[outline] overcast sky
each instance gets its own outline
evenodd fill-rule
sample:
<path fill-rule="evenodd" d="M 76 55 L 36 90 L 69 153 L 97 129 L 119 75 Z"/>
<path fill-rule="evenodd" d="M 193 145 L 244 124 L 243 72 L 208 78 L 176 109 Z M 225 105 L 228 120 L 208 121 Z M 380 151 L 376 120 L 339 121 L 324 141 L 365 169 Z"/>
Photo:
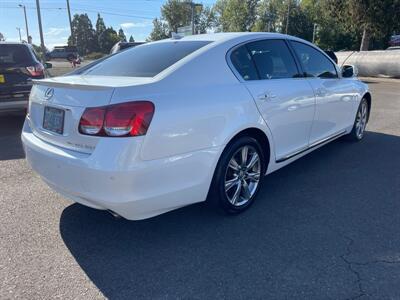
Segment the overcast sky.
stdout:
<path fill-rule="evenodd" d="M 123 28 L 127 37 L 133 35 L 136 41 L 144 41 L 152 30 L 152 20 L 160 15 L 160 7 L 166 1 L 162 0 L 70 0 L 71 14 L 82 13 L 88 13 L 94 27 L 97 19 L 97 11 L 101 14 L 105 22 L 106 26 L 111 26 L 115 29 Z M 23 9 L 17 5 L 22 4 L 26 6 L 28 20 L 29 32 L 33 39 L 33 43 L 40 44 L 36 6 L 36 0 L 0 0 L 0 31 L 5 37 L 7 41 L 19 41 L 19 35 L 16 27 L 21 28 L 22 39 L 26 40 L 25 22 L 23 15 Z M 42 23 L 44 34 L 45 45 L 50 49 L 57 45 L 63 45 L 67 43 L 67 39 L 70 34 L 66 4 L 66 0 L 40 0 Z M 198 2 L 208 5 L 212 5 L 216 0 L 203 0 Z"/>

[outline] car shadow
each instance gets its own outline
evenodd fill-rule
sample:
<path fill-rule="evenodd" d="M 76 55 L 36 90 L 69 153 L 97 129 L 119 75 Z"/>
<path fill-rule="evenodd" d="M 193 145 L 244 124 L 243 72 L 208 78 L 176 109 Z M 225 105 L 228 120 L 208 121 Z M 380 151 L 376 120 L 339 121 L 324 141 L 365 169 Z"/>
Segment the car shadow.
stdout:
<path fill-rule="evenodd" d="M 258 198 L 251 209 L 239 216 L 226 216 L 215 213 L 207 205 L 197 204 L 150 219 L 136 222 L 113 218 L 108 213 L 73 204 L 63 211 L 60 221 L 60 230 L 62 238 L 79 265 L 91 280 L 108 299 L 167 298 L 283 298 L 291 296 L 347 298 L 357 290 L 354 275 L 347 267 L 342 259 L 348 250 L 349 238 L 361 239 L 363 233 L 379 234 L 381 227 L 385 232 L 382 243 L 387 243 L 387 235 L 396 231 L 400 224 L 400 218 L 389 214 L 395 210 L 400 211 L 398 195 L 400 187 L 399 162 L 400 137 L 369 132 L 361 143 L 351 143 L 339 140 L 319 149 L 288 166 L 266 177 Z"/>
<path fill-rule="evenodd" d="M 20 159 L 25 157 L 22 145 L 21 138 L 21 132 L 26 114 L 22 113 L 17 113 L 1 113 L 0 116 L 0 161 L 3 160 Z"/>

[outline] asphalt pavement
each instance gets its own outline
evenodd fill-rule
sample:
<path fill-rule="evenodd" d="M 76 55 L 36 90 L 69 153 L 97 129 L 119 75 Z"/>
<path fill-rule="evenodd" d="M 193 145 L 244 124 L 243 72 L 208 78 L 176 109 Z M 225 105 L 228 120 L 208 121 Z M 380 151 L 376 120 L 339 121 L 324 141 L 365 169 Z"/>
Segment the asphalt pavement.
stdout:
<path fill-rule="evenodd" d="M 247 213 L 232 217 L 218 215 L 202 204 L 193 205 L 152 219 L 134 222 L 114 218 L 107 213 L 71 203 L 48 188 L 26 163 L 19 136 L 24 116 L 12 115 L 0 116 L 0 299 L 15 299 L 178 299 L 255 299 L 400 299 L 400 81 L 392 80 L 369 79 L 373 99 L 373 107 L 367 134 L 361 143 L 352 143 L 339 140 L 321 148 L 267 177 L 256 202 Z"/>

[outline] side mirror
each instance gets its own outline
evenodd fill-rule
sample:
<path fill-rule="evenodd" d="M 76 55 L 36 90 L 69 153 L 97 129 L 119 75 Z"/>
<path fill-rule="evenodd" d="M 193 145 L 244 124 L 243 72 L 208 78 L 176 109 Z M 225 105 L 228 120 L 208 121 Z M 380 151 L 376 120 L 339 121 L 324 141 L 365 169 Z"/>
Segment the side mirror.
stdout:
<path fill-rule="evenodd" d="M 47 62 L 45 62 L 45 68 L 48 69 L 52 68 L 52 64 Z"/>
<path fill-rule="evenodd" d="M 357 77 L 358 73 L 356 66 L 352 65 L 344 65 L 342 68 L 342 77 L 347 78 Z"/>

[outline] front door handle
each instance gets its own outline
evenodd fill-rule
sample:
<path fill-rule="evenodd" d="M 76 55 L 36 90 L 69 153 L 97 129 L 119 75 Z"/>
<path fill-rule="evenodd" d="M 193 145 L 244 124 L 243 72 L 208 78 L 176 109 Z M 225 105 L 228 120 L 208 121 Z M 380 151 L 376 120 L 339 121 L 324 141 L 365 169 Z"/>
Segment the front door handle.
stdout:
<path fill-rule="evenodd" d="M 327 90 L 323 88 L 317 88 L 316 91 L 316 96 L 321 97 L 325 97 L 327 94 Z"/>

